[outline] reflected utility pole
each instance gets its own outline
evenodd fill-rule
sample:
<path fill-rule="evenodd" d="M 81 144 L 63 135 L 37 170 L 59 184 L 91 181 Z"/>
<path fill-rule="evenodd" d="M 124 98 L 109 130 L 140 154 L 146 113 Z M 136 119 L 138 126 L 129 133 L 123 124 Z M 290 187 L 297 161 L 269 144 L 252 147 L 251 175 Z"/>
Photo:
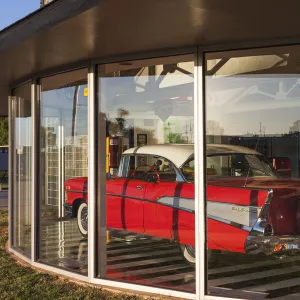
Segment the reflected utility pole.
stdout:
<path fill-rule="evenodd" d="M 76 128 L 77 113 L 78 107 L 78 102 L 80 86 L 78 84 L 75 88 L 74 94 L 73 105 L 72 125 L 72 132 L 73 142 L 75 142 Z"/>

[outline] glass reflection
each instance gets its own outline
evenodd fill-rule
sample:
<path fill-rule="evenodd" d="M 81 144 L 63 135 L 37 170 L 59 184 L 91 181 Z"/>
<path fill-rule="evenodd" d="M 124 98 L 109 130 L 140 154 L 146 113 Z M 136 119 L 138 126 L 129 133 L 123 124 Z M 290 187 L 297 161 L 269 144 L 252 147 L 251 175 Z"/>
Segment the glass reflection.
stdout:
<path fill-rule="evenodd" d="M 87 275 L 87 235 L 82 235 L 76 218 L 78 214 L 82 215 L 82 207 L 87 205 L 86 193 L 82 186 L 71 188 L 67 180 L 74 179 L 79 181 L 84 178 L 85 186 L 87 190 L 88 159 L 88 153 L 87 98 L 88 94 L 87 85 L 87 70 L 83 69 L 46 78 L 41 80 L 41 125 L 40 132 L 41 140 L 40 197 L 41 210 L 40 215 L 40 252 L 39 259 L 45 263 Z"/>
<path fill-rule="evenodd" d="M 28 83 L 18 88 L 14 89 L 12 101 L 13 121 L 13 129 L 14 135 L 12 148 L 14 157 L 13 162 L 13 233 L 12 246 L 25 255 L 31 258 L 31 154 L 32 138 L 31 134 L 32 130 L 31 103 L 31 83 Z M 6 170 L 1 170 L 2 174 L 2 178 L 1 182 L 5 183 L 7 180 L 7 175 L 8 165 Z"/>
<path fill-rule="evenodd" d="M 262 49 L 207 54 L 206 86 L 207 146 L 207 221 L 208 293 L 243 298 L 266 298 L 297 299 L 300 294 L 298 274 L 300 270 L 300 212 L 299 116 L 300 111 L 299 60 L 299 46 Z"/>
<path fill-rule="evenodd" d="M 193 156 L 194 150 L 193 104 L 194 64 L 192 55 L 171 57 L 111 64 L 99 66 L 100 132 L 106 127 L 106 134 L 100 141 L 100 176 L 104 170 L 107 174 L 106 184 L 101 191 L 105 190 L 98 199 L 98 206 L 106 200 L 106 215 L 100 215 L 100 222 L 106 220 L 105 224 L 99 223 L 100 232 L 106 229 L 107 235 L 98 234 L 99 243 L 98 256 L 102 258 L 99 262 L 98 269 L 100 277 L 191 292 L 195 292 L 195 247 L 194 168 Z"/>

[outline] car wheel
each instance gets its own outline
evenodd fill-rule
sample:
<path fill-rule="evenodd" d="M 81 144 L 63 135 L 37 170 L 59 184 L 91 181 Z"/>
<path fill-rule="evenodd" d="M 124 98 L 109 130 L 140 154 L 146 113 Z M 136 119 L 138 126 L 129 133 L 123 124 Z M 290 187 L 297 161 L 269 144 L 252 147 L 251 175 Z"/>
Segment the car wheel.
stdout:
<path fill-rule="evenodd" d="M 190 266 L 195 267 L 195 261 L 196 263 L 195 254 L 195 247 L 188 245 L 180 245 L 180 249 L 183 256 L 185 260 Z M 218 250 L 212 250 L 208 249 L 207 252 L 207 257 L 208 263 L 212 262 L 216 262 L 219 258 L 219 254 L 222 253 Z"/>
<path fill-rule="evenodd" d="M 188 245 L 180 245 L 180 249 L 183 256 L 183 257 L 187 263 L 193 267 L 195 267 L 195 247 Z"/>
<path fill-rule="evenodd" d="M 79 205 L 79 206 L 77 214 L 77 221 L 78 227 L 80 232 L 83 237 L 87 238 L 88 234 L 88 207 L 87 203 L 83 202 Z"/>

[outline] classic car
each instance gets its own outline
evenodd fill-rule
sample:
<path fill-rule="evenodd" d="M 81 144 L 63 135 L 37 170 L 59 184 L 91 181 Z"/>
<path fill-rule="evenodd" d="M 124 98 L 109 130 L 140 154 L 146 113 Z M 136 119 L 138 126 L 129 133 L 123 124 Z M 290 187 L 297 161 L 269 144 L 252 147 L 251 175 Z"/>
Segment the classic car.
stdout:
<path fill-rule="evenodd" d="M 213 253 L 223 250 L 242 253 L 271 255 L 292 252 L 300 248 L 300 180 L 282 178 L 270 164 L 264 156 L 253 150 L 244 147 L 229 145 L 208 144 L 206 149 L 207 185 L 206 195 L 207 217 L 207 236 L 208 260 L 212 257 Z M 181 145 L 170 144 L 162 145 L 143 146 L 126 150 L 122 155 L 117 175 L 106 179 L 107 219 L 107 228 L 122 230 L 154 237 L 168 239 L 177 243 L 186 261 L 191 264 L 195 264 L 195 203 L 194 180 L 194 145 Z M 66 197 L 65 210 L 73 217 L 77 217 L 79 229 L 83 236 L 87 237 L 87 207 L 88 203 L 87 186 L 87 177 L 70 179 L 65 182 Z"/>

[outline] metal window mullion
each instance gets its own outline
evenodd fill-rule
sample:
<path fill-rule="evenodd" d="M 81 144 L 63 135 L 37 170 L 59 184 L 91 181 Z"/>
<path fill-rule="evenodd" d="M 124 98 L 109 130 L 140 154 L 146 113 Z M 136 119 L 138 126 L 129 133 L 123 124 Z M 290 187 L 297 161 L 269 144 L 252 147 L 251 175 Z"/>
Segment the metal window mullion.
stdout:
<path fill-rule="evenodd" d="M 96 125 L 95 84 L 95 66 L 90 64 L 88 71 L 88 233 L 88 278 L 90 283 L 95 276 L 95 233 L 96 229 L 95 224 L 95 218 L 96 194 L 95 190 L 96 171 L 95 173 L 96 165 L 95 155 L 96 139 Z"/>
<path fill-rule="evenodd" d="M 61 138 L 62 140 L 61 133 L 61 125 L 59 125 L 58 128 L 58 168 L 58 183 L 57 181 L 58 189 L 58 214 L 60 219 L 62 216 L 62 203 L 61 192 L 62 174 L 62 164 L 63 164 L 62 160 L 62 156 L 61 154 L 62 150 L 61 146 L 62 148 Z M 61 117 L 60 119 L 60 123 L 62 123 Z M 60 221 L 59 226 L 60 228 L 61 223 Z"/>
<path fill-rule="evenodd" d="M 16 204 L 17 202 L 16 196 L 17 194 L 17 155 L 15 139 L 16 128 L 17 108 L 17 97 L 13 97 L 12 100 L 12 153 L 12 184 L 13 182 L 12 189 L 13 187 L 12 196 L 12 218 L 13 222 L 12 225 L 13 235 L 13 239 L 12 241 L 13 247 L 16 247 L 17 239 L 17 213 L 18 213 Z"/>
<path fill-rule="evenodd" d="M 64 204 L 65 198 L 64 200 L 65 193 L 64 189 L 65 173 L 65 155 L 64 151 L 65 143 L 64 129 L 64 125 L 62 123 L 61 128 L 61 158 L 62 162 L 61 167 L 61 175 L 62 173 L 60 185 L 61 187 L 61 196 L 60 194 L 61 200 L 61 216 L 64 217 L 65 217 Z"/>
<path fill-rule="evenodd" d="M 107 147 L 109 147 L 108 141 L 106 135 L 106 119 L 105 114 L 102 108 L 104 99 L 101 96 L 101 74 L 97 75 L 98 79 L 97 86 L 96 85 L 98 98 L 97 100 L 96 98 L 97 104 L 98 117 L 97 122 L 98 129 L 97 152 L 98 153 L 97 160 L 97 209 L 96 213 L 97 219 L 97 275 L 98 278 L 106 278 L 107 272 L 107 223 L 106 212 L 107 208 L 106 203 L 106 161 Z"/>
<path fill-rule="evenodd" d="M 195 199 L 198 199 L 195 202 L 195 223 L 196 253 L 196 299 L 204 299 L 206 287 L 206 264 L 205 253 L 206 249 L 205 244 L 206 237 L 205 210 L 205 139 L 204 96 L 204 87 L 203 64 L 203 53 L 199 48 L 195 59 L 194 76 L 194 108 L 195 130 L 194 136 L 195 144 Z"/>
<path fill-rule="evenodd" d="M 9 178 L 8 199 L 9 219 L 9 247 L 11 248 L 13 244 L 13 226 L 14 222 L 13 213 L 13 193 L 15 181 L 13 181 L 13 161 L 14 157 L 13 154 L 13 150 L 14 146 L 13 141 L 14 130 L 13 125 L 13 97 L 9 95 L 8 101 L 8 105 L 9 127 L 9 149 L 8 147 L 9 155 L 9 160 L 8 164 L 9 172 L 8 176 Z"/>
<path fill-rule="evenodd" d="M 18 216 L 17 214 L 18 226 L 18 241 L 16 246 L 21 249 L 21 228 L 20 230 L 21 222 L 21 216 L 20 212 L 21 208 L 21 197 L 20 193 L 21 189 L 20 183 L 21 169 L 20 156 L 18 153 L 18 162 L 16 170 L 16 174 L 18 174 L 18 181 L 14 181 L 19 183 L 18 184 L 17 188 L 18 192 L 18 196 L 16 200 L 16 191 L 14 194 L 14 200 L 16 204 L 17 202 L 18 211 L 17 209 Z M 20 123 L 21 115 L 21 97 L 18 97 L 18 100 L 16 104 L 18 108 L 17 109 L 17 115 L 15 116 L 18 121 L 18 129 L 17 133 L 14 137 L 14 140 L 17 140 L 18 149 L 19 151 L 20 141 L 20 134 L 21 130 L 20 127 L 21 121 Z M 16 205 L 15 208 L 16 210 Z"/>
<path fill-rule="evenodd" d="M 32 128 L 31 163 L 31 260 L 32 262 L 36 261 L 37 257 L 36 248 L 37 241 L 36 226 L 37 222 L 36 218 L 38 217 L 36 213 L 36 207 L 38 203 L 37 200 L 37 191 L 38 181 L 37 183 L 38 164 L 36 164 L 38 150 L 37 137 L 38 133 L 37 122 L 37 92 L 36 81 L 33 81 L 31 87 L 31 106 Z"/>

